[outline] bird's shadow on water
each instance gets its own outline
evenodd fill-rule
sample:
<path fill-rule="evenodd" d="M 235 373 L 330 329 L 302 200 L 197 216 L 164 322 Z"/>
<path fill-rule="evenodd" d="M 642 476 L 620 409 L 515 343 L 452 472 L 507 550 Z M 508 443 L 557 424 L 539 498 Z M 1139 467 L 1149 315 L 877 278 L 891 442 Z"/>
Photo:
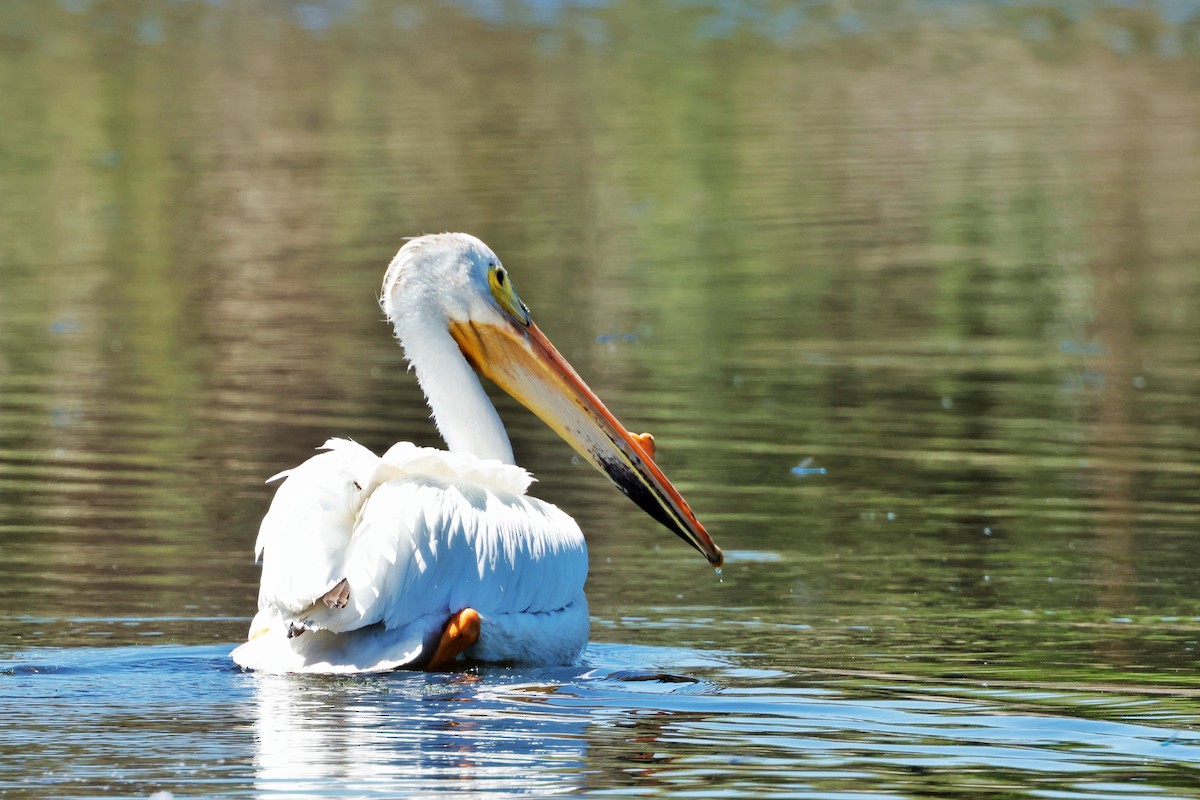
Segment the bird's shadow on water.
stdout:
<path fill-rule="evenodd" d="M 580 665 L 552 668 L 476 666 L 458 673 L 399 672 L 376 676 L 283 676 L 243 673 L 228 660 L 229 646 L 148 646 L 27 650 L 0 662 L 0 712 L 9 723 L 0 734 L 0 756 L 27 768 L 24 787 L 46 796 L 86 795 L 103 775 L 107 786 L 166 789 L 178 795 L 204 789 L 221 794 L 327 796 L 331 790 L 356 796 L 482 793 L 552 793 L 656 787 L 682 791 L 713 779 L 749 791 L 789 776 L 842 773 L 846 788 L 904 770 L 984 771 L 1000 782 L 1035 779 L 1066 788 L 1082 774 L 1109 772 L 1154 761 L 1168 777 L 1200 766 L 1200 735 L 1162 721 L 1162 709 L 1146 709 L 1146 698 L 1127 698 L 1141 721 L 1096 718 L 1081 710 L 1097 697 L 1032 698 L 1031 692 L 970 689 L 878 680 L 855 688 L 757 666 L 753 658 L 685 648 L 592 644 Z M 27 782 L 35 774 L 52 776 L 52 783 Z"/>

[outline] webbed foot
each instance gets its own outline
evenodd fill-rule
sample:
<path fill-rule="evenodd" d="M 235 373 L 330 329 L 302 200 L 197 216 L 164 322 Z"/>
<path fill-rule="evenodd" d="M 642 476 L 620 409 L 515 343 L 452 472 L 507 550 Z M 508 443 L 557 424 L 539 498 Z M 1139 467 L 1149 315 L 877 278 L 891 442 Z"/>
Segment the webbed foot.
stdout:
<path fill-rule="evenodd" d="M 479 613 L 471 608 L 466 608 L 451 616 L 442 634 L 434 654 L 425 667 L 429 671 L 437 671 L 449 668 L 459 654 L 476 642 L 479 637 L 481 621 Z"/>

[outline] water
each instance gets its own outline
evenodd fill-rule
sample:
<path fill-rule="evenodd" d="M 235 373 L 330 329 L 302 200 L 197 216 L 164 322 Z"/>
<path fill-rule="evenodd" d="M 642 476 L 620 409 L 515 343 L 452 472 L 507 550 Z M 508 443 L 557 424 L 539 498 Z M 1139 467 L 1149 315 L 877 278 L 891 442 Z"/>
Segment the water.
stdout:
<path fill-rule="evenodd" d="M 1200 202 L 1200 7 L 1193 3 L 585 3 L 63 3 L 0 4 L 0 624 L 0 793 L 12 797 L 501 795 L 1199 797 L 1197 643 L 1200 639 L 1200 410 Z M 634 508 L 535 419 L 498 396 L 519 460 L 540 478 L 534 491 L 577 517 L 589 537 L 592 643 L 578 667 L 328 680 L 243 675 L 226 659 L 253 612 L 258 574 L 249 550 L 272 490 L 261 482 L 337 434 L 381 450 L 397 439 L 437 444 L 426 410 L 374 303 L 383 269 L 403 236 L 445 228 L 474 231 L 498 251 L 542 328 L 630 427 L 655 433 L 660 462 L 730 557 L 721 575 Z"/>
<path fill-rule="evenodd" d="M 487 668 L 466 674 L 399 673 L 381 678 L 347 679 L 247 675 L 230 668 L 224 648 L 212 646 L 81 647 L 50 651 L 25 660 L 6 680 L 27 702 L 7 714 L 6 743 L 26 753 L 12 796 L 134 796 L 160 792 L 233 796 L 415 796 L 423 793 L 653 795 L 782 795 L 861 796 L 866 788 L 875 793 L 965 793 L 1021 784 L 1051 796 L 1128 796 L 1131 780 L 1139 781 L 1139 796 L 1169 796 L 1192 787 L 1200 734 L 1179 727 L 1189 716 L 1166 700 L 1131 692 L 1045 691 L 999 687 L 916 684 L 899 676 L 835 677 L 747 667 L 744 659 L 676 648 L 597 644 L 577 668 L 514 670 Z M 1108 721 L 1097 709 L 1098 700 L 1122 718 Z"/>

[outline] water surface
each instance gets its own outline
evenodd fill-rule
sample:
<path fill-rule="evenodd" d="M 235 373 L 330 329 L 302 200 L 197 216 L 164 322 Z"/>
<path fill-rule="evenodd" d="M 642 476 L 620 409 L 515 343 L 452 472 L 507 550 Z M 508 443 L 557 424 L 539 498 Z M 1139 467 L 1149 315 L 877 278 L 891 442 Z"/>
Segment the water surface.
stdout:
<path fill-rule="evenodd" d="M 231 796 L 409 796 L 436 794 L 753 795 L 856 797 L 862 792 L 964 794 L 1020 784 L 1054 796 L 1127 796 L 1130 780 L 1148 781 L 1139 796 L 1174 796 L 1193 787 L 1200 735 L 1177 727 L 1187 716 L 1167 701 L 1134 693 L 1095 693 L 919 684 L 879 675 L 857 680 L 750 668 L 710 652 L 594 643 L 579 668 L 482 669 L 465 674 L 406 673 L 358 679 L 246 675 L 230 667 L 224 647 L 171 645 L 47 650 L 8 672 L 7 683 L 24 697 L 23 707 L 9 710 L 5 745 L 24 752 L 19 780 L 7 783 L 12 797 L 131 795 L 161 792 Z M 1100 698 L 1120 719 L 1108 719 L 1094 708 Z"/>
<path fill-rule="evenodd" d="M 0 584 L 0 793 L 16 797 L 194 795 L 377 796 L 581 793 L 662 796 L 1196 796 L 1200 618 L 1200 269 L 1199 7 L 1194 3 L 325 3 L 63 2 L 0 5 Z M 330 680 L 244 676 L 226 658 L 253 613 L 258 575 L 250 550 L 272 490 L 262 482 L 338 434 L 381 451 L 393 441 L 439 442 L 374 300 L 384 268 L 406 234 L 468 229 L 496 248 L 542 327 L 622 420 L 657 437 L 660 462 L 730 557 L 722 576 L 637 511 L 534 418 L 498 396 L 519 460 L 539 477 L 534 492 L 571 512 L 589 536 L 592 644 L 578 667 Z"/>

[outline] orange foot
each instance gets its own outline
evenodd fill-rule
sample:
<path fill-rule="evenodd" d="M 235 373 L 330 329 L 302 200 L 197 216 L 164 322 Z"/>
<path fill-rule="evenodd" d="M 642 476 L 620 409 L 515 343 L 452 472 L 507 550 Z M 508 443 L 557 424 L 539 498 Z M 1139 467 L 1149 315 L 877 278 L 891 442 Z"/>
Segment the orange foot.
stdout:
<path fill-rule="evenodd" d="M 451 616 L 442 634 L 434 654 L 425 667 L 429 671 L 437 671 L 449 668 L 460 653 L 475 643 L 479 636 L 481 620 L 478 612 L 471 608 L 466 608 Z"/>

